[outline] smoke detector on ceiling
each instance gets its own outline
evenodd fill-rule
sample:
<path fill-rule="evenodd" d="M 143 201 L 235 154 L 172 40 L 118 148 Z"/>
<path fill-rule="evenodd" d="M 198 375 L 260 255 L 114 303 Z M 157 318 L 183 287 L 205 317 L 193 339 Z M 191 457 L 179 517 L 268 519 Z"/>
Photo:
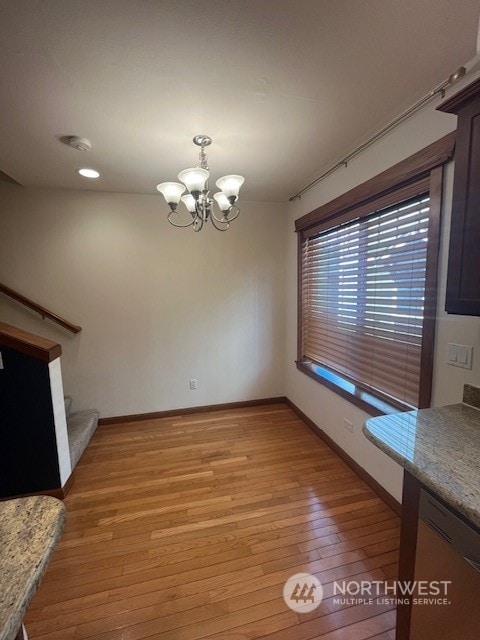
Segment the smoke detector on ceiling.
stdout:
<path fill-rule="evenodd" d="M 90 151 L 92 147 L 91 143 L 88 139 L 75 136 L 66 136 L 61 139 L 65 144 L 77 150 L 82 151 Z"/>

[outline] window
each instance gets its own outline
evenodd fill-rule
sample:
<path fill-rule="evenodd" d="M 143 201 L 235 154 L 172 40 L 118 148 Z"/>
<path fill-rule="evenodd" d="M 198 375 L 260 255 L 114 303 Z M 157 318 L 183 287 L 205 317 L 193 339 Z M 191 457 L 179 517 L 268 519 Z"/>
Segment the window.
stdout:
<path fill-rule="evenodd" d="M 442 165 L 453 153 L 453 137 L 448 135 L 449 146 L 444 139 L 419 153 L 431 155 L 433 166 L 416 168 L 418 154 L 342 197 L 297 221 L 299 236 L 299 339 L 298 368 L 373 414 L 430 405 L 436 299 L 436 280 L 442 177 Z M 405 181 L 405 166 L 408 162 L 411 171 Z M 439 155 L 439 146 L 445 153 Z"/>

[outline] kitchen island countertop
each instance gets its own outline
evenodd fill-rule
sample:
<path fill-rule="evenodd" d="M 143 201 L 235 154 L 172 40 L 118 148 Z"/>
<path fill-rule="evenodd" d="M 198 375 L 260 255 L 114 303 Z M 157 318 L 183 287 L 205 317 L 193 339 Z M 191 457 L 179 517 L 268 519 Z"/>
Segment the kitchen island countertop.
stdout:
<path fill-rule="evenodd" d="M 465 403 L 460 403 L 443 407 L 390 414 L 367 420 L 363 428 L 364 433 L 369 440 L 404 467 L 413 476 L 480 529 L 480 410 Z"/>
<path fill-rule="evenodd" d="M 0 640 L 14 640 L 22 624 L 23 618 L 44 574 L 51 555 L 64 527 L 66 516 L 65 508 L 62 502 L 54 498 L 46 496 L 35 496 L 0 502 Z"/>

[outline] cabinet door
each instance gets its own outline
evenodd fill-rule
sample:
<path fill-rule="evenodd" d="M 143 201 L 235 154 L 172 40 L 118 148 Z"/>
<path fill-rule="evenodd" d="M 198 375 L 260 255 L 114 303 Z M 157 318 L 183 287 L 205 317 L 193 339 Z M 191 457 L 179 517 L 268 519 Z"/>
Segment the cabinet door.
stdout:
<path fill-rule="evenodd" d="M 458 112 L 458 123 L 455 154 L 455 168 L 448 277 L 447 283 L 446 312 L 465 315 L 480 315 L 480 95 L 466 103 Z"/>

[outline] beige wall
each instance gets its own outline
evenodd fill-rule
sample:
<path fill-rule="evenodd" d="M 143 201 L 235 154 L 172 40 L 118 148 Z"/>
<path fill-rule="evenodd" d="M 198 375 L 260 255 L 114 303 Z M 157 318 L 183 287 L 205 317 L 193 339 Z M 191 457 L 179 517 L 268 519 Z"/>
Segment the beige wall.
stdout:
<path fill-rule="evenodd" d="M 362 432 L 362 425 L 369 416 L 300 372 L 295 368 L 297 331 L 296 312 L 296 237 L 293 231 L 294 220 L 372 177 L 448 133 L 456 127 L 456 117 L 437 112 L 434 105 L 429 106 L 349 163 L 348 167 L 333 174 L 289 206 L 289 234 L 287 254 L 287 301 L 286 395 L 313 420 L 393 495 L 401 500 L 402 472 L 400 467 L 366 440 Z M 461 401 L 464 382 L 480 384 L 480 318 L 448 315 L 444 312 L 449 231 L 453 176 L 453 162 L 446 168 L 442 231 L 442 249 L 440 257 L 440 271 L 433 387 L 433 404 L 438 406 Z M 446 365 L 447 342 L 474 345 L 473 368 L 472 372 Z M 353 435 L 343 427 L 345 418 L 354 424 Z"/>
<path fill-rule="evenodd" d="M 65 392 L 74 396 L 76 408 L 97 407 L 103 416 L 130 414 L 283 395 L 284 389 L 284 267 L 286 220 L 285 205 L 272 203 L 242 203 L 242 214 L 228 232 L 179 230 L 168 225 L 160 197 L 63 190 L 24 189 L 0 184 L 0 280 L 83 327 L 83 332 L 76 337 L 0 295 L 0 319 L 60 342 L 63 348 L 62 365 Z M 198 378 L 198 390 L 189 391 L 189 378 Z"/>

